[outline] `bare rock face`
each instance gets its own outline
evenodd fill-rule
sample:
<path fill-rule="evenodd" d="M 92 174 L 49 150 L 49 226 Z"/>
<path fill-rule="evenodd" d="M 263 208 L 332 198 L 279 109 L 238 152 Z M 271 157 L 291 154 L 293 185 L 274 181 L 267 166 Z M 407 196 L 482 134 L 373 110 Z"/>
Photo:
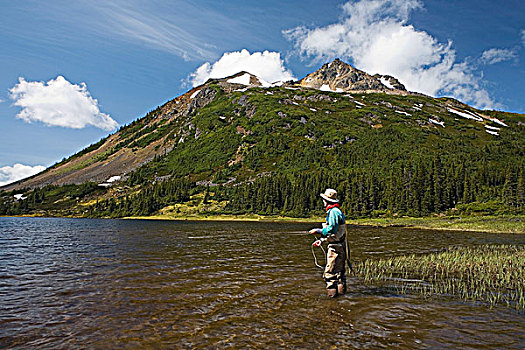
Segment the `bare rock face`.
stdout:
<path fill-rule="evenodd" d="M 208 87 L 206 87 L 201 90 L 198 93 L 195 98 L 191 99 L 191 102 L 190 102 L 184 115 L 188 115 L 194 111 L 205 106 L 211 102 L 212 102 L 215 97 L 217 93 L 215 89 Z"/>
<path fill-rule="evenodd" d="M 378 79 L 385 85 L 389 88 L 395 90 L 407 91 L 405 87 L 398 79 L 394 77 L 389 75 L 385 75 L 375 74 L 374 77 Z"/>
<path fill-rule="evenodd" d="M 370 91 L 391 92 L 406 92 L 405 87 L 395 77 L 377 75 L 373 76 L 337 59 L 332 62 L 325 64 L 318 70 L 308 75 L 298 82 L 300 86 L 324 90 L 328 90 L 340 92 Z"/>

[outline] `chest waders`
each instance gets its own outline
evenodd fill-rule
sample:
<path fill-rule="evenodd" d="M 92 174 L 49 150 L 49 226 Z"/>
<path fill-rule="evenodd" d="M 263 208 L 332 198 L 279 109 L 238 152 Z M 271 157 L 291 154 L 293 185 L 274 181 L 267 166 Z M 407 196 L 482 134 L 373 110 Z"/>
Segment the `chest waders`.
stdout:
<path fill-rule="evenodd" d="M 344 238 L 345 248 L 346 262 L 350 272 L 354 273 L 353 267 L 350 258 L 350 250 L 348 237 L 347 224 L 341 224 L 337 232 L 334 236 L 333 234 L 321 240 L 329 242 L 328 244 L 342 241 Z M 312 253 L 316 267 L 323 269 L 326 267 L 319 265 L 317 258 L 314 251 L 313 246 L 311 246 Z M 323 254 L 325 257 L 325 266 L 326 264 L 326 256 L 327 254 L 325 250 L 322 246 L 319 246 L 323 252 Z M 316 237 L 315 240 L 319 240 Z"/>
<path fill-rule="evenodd" d="M 350 252 L 348 236 L 348 232 L 346 223 L 342 223 L 339 227 L 337 232 L 326 237 L 327 244 L 339 244 L 344 243 L 345 259 L 349 269 L 349 272 L 354 272 L 353 267 L 350 260 Z"/>
<path fill-rule="evenodd" d="M 341 295 L 346 293 L 346 265 L 349 269 L 349 272 L 353 272 L 352 264 L 351 264 L 349 256 L 350 251 L 348 241 L 346 224 L 341 224 L 339 227 L 337 232 L 328 236 L 322 240 L 328 243 L 326 255 L 326 265 L 323 267 L 317 263 L 317 259 L 312 246 L 312 254 L 313 254 L 316 266 L 323 269 L 323 277 L 326 283 L 329 297 L 333 297 L 337 295 Z"/>

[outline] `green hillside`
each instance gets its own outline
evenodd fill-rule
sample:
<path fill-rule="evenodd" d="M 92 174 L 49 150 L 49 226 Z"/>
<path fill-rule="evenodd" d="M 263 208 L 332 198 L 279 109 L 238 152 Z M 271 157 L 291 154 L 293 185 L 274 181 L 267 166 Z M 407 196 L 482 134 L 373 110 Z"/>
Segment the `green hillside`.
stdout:
<path fill-rule="evenodd" d="M 180 212 L 192 207 L 203 214 L 213 213 L 279 215 L 298 217 L 322 214 L 318 194 L 328 186 L 337 189 L 343 201 L 343 208 L 349 217 L 422 216 L 437 213 L 519 214 L 525 212 L 525 115 L 491 111 L 479 111 L 450 98 L 437 99 L 417 94 L 360 93 L 338 93 L 298 87 L 291 84 L 279 87 L 247 87 L 215 80 L 167 103 L 83 151 L 54 166 L 39 180 L 38 176 L 25 186 L 23 182 L 16 188 L 7 188 L 0 201 L 0 215 L 34 214 L 103 217 L 118 217 Z M 121 180 L 99 186 L 100 179 L 68 183 L 61 179 L 87 179 L 96 170 L 100 176 L 121 175 Z M 122 173 L 101 173 L 101 169 L 119 169 L 122 159 L 134 160 L 133 156 L 142 158 Z M 17 200 L 12 197 L 21 194 L 28 199 Z"/>

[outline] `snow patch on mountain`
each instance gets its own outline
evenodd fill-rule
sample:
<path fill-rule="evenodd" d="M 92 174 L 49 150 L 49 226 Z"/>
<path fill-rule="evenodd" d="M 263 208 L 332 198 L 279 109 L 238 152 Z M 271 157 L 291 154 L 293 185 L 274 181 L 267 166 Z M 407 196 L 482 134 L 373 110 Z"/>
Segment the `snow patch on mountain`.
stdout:
<path fill-rule="evenodd" d="M 507 127 L 508 127 L 508 125 L 502 121 L 496 118 L 487 118 L 490 120 L 502 126 Z"/>
<path fill-rule="evenodd" d="M 434 124 L 438 125 L 444 128 L 445 127 L 444 122 L 440 121 L 430 118 L 429 117 L 429 122 L 433 123 Z"/>
<path fill-rule="evenodd" d="M 227 83 L 244 85 L 247 86 L 254 86 L 267 87 L 278 86 L 282 85 L 282 82 L 280 81 L 274 83 L 270 83 L 261 78 L 256 76 L 249 73 L 244 73 L 244 74 L 231 78 L 226 81 Z"/>
<path fill-rule="evenodd" d="M 336 88 L 335 90 L 331 89 L 329 85 L 327 84 L 323 84 L 319 89 L 319 90 L 324 91 L 331 92 L 342 93 L 345 91 L 341 88 Z"/>
<path fill-rule="evenodd" d="M 192 99 L 196 97 L 200 92 L 200 90 L 198 90 L 194 92 L 190 97 Z"/>
<path fill-rule="evenodd" d="M 391 84 L 389 80 L 383 77 L 380 77 L 380 79 L 381 83 L 387 87 L 387 88 L 391 89 L 395 89 L 393 85 Z"/>
<path fill-rule="evenodd" d="M 250 75 L 246 73 L 242 75 L 234 78 L 232 78 L 227 80 L 228 83 L 246 85 L 250 85 Z"/>
<path fill-rule="evenodd" d="M 483 121 L 483 119 L 482 118 L 478 116 L 473 114 L 466 111 L 459 111 L 449 107 L 447 107 L 447 110 L 452 113 L 460 116 L 464 118 L 479 121 Z"/>
<path fill-rule="evenodd" d="M 109 183 L 110 183 L 121 180 L 121 176 L 116 175 L 118 176 L 113 176 L 107 179 L 106 182 Z"/>

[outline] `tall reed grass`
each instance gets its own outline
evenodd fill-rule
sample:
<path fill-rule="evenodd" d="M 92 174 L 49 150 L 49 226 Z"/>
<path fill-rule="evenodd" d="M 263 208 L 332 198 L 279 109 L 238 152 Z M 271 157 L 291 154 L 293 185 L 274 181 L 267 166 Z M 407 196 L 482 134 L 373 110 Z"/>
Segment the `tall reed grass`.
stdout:
<path fill-rule="evenodd" d="M 415 292 L 428 297 L 433 294 L 456 295 L 466 300 L 475 300 L 488 302 L 492 305 L 499 303 L 504 303 L 519 310 L 525 310 L 525 245 L 512 246 L 508 245 L 481 245 L 472 247 L 453 247 L 441 252 L 416 255 L 416 254 L 376 260 L 371 259 L 354 265 L 358 276 L 362 277 L 367 284 L 380 284 L 401 293 L 411 293 Z"/>

